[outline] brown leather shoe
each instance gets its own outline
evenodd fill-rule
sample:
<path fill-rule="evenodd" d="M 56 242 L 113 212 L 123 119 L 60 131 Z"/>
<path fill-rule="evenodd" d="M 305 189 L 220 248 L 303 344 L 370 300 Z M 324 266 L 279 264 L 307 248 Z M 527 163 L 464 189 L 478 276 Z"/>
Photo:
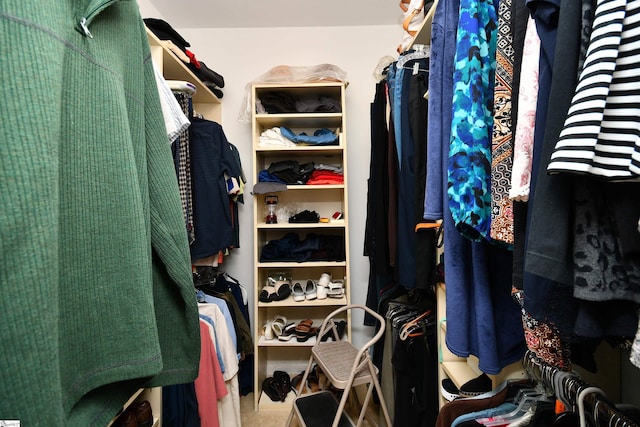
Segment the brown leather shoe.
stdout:
<path fill-rule="evenodd" d="M 153 418 L 152 409 L 149 401 L 145 400 L 143 401 L 137 402 L 132 405 L 132 410 L 136 417 L 138 427 L 151 427 L 153 424 Z"/>
<path fill-rule="evenodd" d="M 119 416 L 113 424 L 113 427 L 139 427 L 136 416 L 132 410 L 128 409 Z"/>

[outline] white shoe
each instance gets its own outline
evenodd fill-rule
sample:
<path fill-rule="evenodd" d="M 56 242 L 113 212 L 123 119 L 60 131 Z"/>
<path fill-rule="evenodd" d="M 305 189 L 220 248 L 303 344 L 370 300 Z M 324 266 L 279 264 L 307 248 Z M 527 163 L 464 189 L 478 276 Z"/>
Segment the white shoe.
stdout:
<path fill-rule="evenodd" d="M 322 299 L 326 299 L 328 295 L 328 291 L 327 287 L 319 285 L 317 287 L 317 299 L 321 300 Z"/>

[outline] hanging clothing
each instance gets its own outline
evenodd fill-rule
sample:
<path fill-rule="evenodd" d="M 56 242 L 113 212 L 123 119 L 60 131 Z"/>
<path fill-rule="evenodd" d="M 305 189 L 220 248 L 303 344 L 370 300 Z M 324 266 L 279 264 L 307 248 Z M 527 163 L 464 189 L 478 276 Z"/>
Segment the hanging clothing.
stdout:
<path fill-rule="evenodd" d="M 3 0 L 0 4 L 0 25 L 5 36 L 1 54 L 4 78 L 13 85 L 2 84 L 2 118 L 7 125 L 1 127 L 0 164 L 0 269 L 3 283 L 0 310 L 7 326 L 0 330 L 4 350 L 0 355 L 0 412 L 5 419 L 20 419 L 23 425 L 85 427 L 91 425 L 106 425 L 138 388 L 190 382 L 197 377 L 200 341 L 196 302 L 193 293 L 188 248 L 177 185 L 144 25 L 134 1 L 57 1 L 48 8 L 35 1 Z"/>
<path fill-rule="evenodd" d="M 635 73 L 640 64 L 640 52 L 634 44 L 640 33 L 640 28 L 637 24 L 640 8 L 636 2 L 623 0 L 600 0 L 596 7 L 591 39 L 584 65 L 564 126 L 547 169 L 551 172 L 569 172 L 586 173 L 611 179 L 634 178 L 640 173 L 640 145 L 637 141 L 640 125 L 637 118 L 640 114 L 640 107 L 629 102 L 629 98 L 640 92 L 640 80 Z"/>
<path fill-rule="evenodd" d="M 493 122 L 492 114 L 494 78 L 496 66 L 496 35 L 498 24 L 496 7 L 492 0 L 461 0 L 457 33 L 457 45 L 454 66 L 451 132 L 447 173 L 448 183 L 449 208 L 453 216 L 455 227 L 468 238 L 477 241 L 490 238 L 491 200 L 490 188 L 491 166 L 491 146 Z"/>
<path fill-rule="evenodd" d="M 194 117 L 189 132 L 193 194 L 193 208 L 195 240 L 191 245 L 191 259 L 195 260 L 212 256 L 232 245 L 233 235 L 233 223 L 225 176 L 238 176 L 238 171 L 234 170 L 235 161 L 221 125 L 212 121 Z"/>
<path fill-rule="evenodd" d="M 494 105 L 491 150 L 491 172 L 490 183 L 491 205 L 490 238 L 508 245 L 513 245 L 513 207 L 512 202 L 508 196 L 511 177 L 513 148 L 512 105 L 512 92 L 514 53 L 512 30 L 512 0 L 500 0 L 498 8 L 498 26 L 496 46 L 496 66 L 494 92 Z"/>
<path fill-rule="evenodd" d="M 431 50 L 432 66 L 438 66 L 438 73 L 430 75 L 428 159 L 427 168 L 427 185 L 425 201 L 425 218 L 436 219 L 440 209 L 443 220 L 445 273 L 447 314 L 447 345 L 452 352 L 461 357 L 467 357 L 471 354 L 479 357 L 481 371 L 489 373 L 497 373 L 505 366 L 521 358 L 525 351 L 518 307 L 510 297 L 512 256 L 509 251 L 488 244 L 485 240 L 481 242 L 473 242 L 462 236 L 456 228 L 449 207 L 446 179 L 440 179 L 440 202 L 433 201 L 429 178 L 433 186 L 437 181 L 435 171 L 440 170 L 446 178 L 449 135 L 451 131 L 451 116 L 453 109 L 444 108 L 453 98 L 453 84 L 449 86 L 443 83 L 452 75 L 456 43 L 449 36 L 457 32 L 459 9 L 444 1 L 437 4 L 434 19 Z M 441 163 L 434 161 L 434 157 L 441 159 Z M 438 38 L 443 33 L 443 39 Z"/>

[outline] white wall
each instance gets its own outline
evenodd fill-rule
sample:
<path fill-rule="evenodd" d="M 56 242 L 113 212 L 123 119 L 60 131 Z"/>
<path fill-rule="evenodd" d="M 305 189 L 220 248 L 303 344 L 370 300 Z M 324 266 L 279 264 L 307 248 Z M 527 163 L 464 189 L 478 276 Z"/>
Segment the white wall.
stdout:
<path fill-rule="evenodd" d="M 349 84 L 347 90 L 347 127 L 350 249 L 352 303 L 365 304 L 368 279 L 368 258 L 363 256 L 364 229 L 366 214 L 367 186 L 370 152 L 370 103 L 373 99 L 375 84 L 373 73 L 381 58 L 388 55 L 396 56 L 395 48 L 401 40 L 402 28 L 395 26 L 328 27 L 302 28 L 176 29 L 191 45 L 192 53 L 225 78 L 222 125 L 229 141 L 238 147 L 247 177 L 251 181 L 251 123 L 237 121 L 247 84 L 276 65 L 313 65 L 328 63 L 336 65 L 347 73 Z M 250 290 L 250 310 L 257 294 L 253 288 L 253 216 L 252 195 L 246 194 L 245 205 L 240 205 L 240 248 L 234 249 L 223 268 Z M 362 345 L 372 331 L 362 326 L 362 319 L 355 318 L 353 325 L 353 342 Z M 142 17 L 162 18 L 171 24 L 171 17 L 164 17 L 146 0 L 139 0 Z M 248 189 L 252 189 L 253 183 L 248 182 Z"/>

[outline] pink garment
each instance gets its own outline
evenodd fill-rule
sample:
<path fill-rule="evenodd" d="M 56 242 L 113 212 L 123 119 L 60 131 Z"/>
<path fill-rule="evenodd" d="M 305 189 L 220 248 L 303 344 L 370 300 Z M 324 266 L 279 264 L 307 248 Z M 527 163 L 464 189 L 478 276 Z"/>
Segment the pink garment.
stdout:
<path fill-rule="evenodd" d="M 534 18 L 529 18 L 525 35 L 518 100 L 518 110 L 514 144 L 511 188 L 509 192 L 509 197 L 514 200 L 521 201 L 527 201 L 529 196 L 532 164 L 536 109 L 538 94 L 538 68 L 540 48 L 540 40 L 537 33 Z"/>
<path fill-rule="evenodd" d="M 204 320 L 200 319 L 201 345 L 200 365 L 199 374 L 194 383 L 196 395 L 198 403 L 198 411 L 201 423 L 201 427 L 220 427 L 218 412 L 218 400 L 224 398 L 228 393 L 217 357 L 214 341 L 211 335 L 210 328 L 214 328 Z"/>

